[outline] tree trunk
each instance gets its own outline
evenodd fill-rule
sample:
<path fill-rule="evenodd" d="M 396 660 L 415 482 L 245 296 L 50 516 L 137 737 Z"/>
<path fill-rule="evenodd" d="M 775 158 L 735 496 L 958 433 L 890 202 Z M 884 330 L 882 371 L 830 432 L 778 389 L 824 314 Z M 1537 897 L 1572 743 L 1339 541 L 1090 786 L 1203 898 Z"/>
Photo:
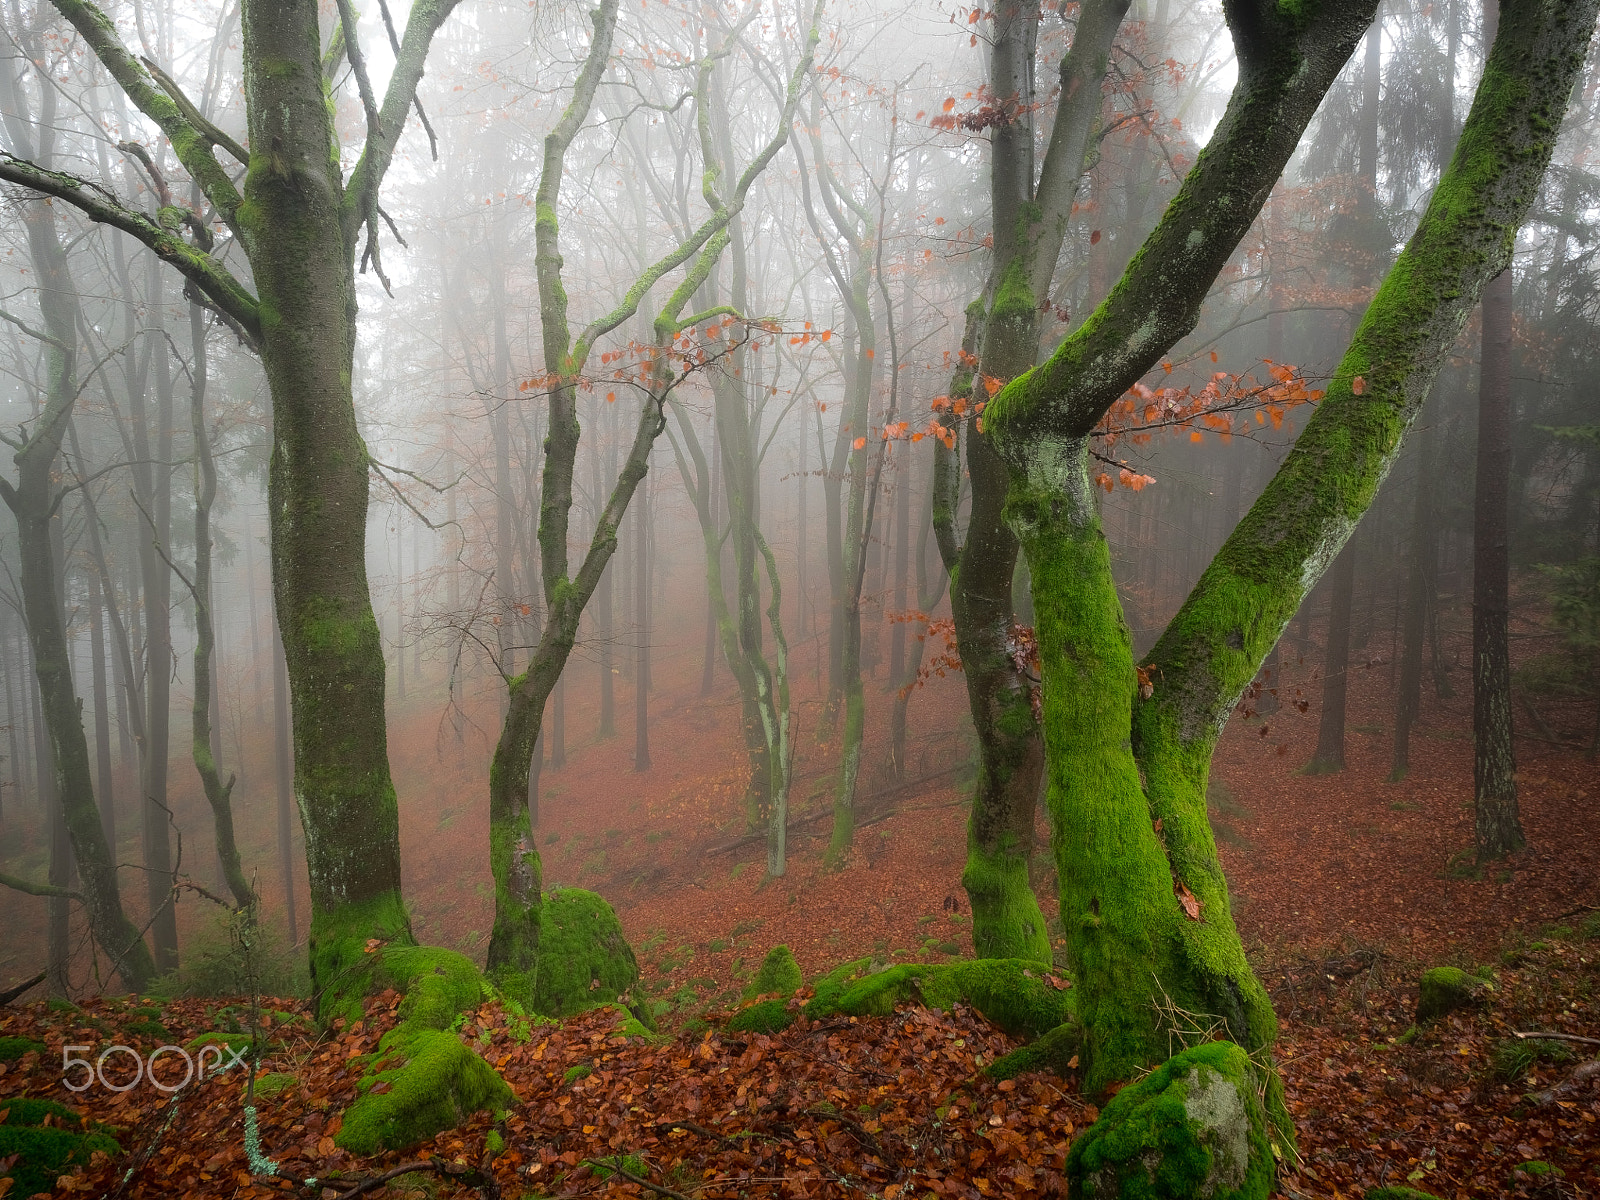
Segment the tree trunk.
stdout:
<path fill-rule="evenodd" d="M 1318 741 L 1313 757 L 1304 769 L 1304 774 L 1313 775 L 1336 773 L 1345 770 L 1345 736 L 1348 665 L 1350 650 L 1350 619 L 1353 597 L 1357 548 L 1356 539 L 1352 538 L 1343 548 L 1330 571 L 1327 590 L 1329 609 Z"/>
<path fill-rule="evenodd" d="M 152 257 L 149 261 L 149 302 L 147 317 L 156 327 L 150 334 L 157 402 L 153 443 L 142 391 L 131 397 L 135 447 L 144 463 L 135 467 L 136 490 L 142 509 L 138 546 L 144 600 L 145 656 L 145 740 L 141 776 L 142 845 L 147 901 L 154 918 L 151 933 L 157 969 L 165 973 L 177 969 L 178 953 L 175 900 L 172 890 L 175 868 L 169 830 L 168 781 L 170 755 L 171 643 L 171 575 L 162 554 L 170 544 L 170 508 L 172 445 L 173 383 L 169 353 L 161 318 L 164 309 L 161 267 Z"/>
<path fill-rule="evenodd" d="M 224 783 L 217 758 L 217 741 L 211 721 L 215 675 L 212 656 L 214 651 L 211 514 L 216 495 L 217 478 L 204 410 L 208 376 L 205 311 L 199 304 L 190 303 L 190 332 L 193 358 L 190 426 L 193 443 L 195 516 L 194 521 L 195 570 L 192 585 L 197 637 L 193 654 L 192 754 L 214 822 L 216 853 L 226 883 L 239 909 L 253 909 L 258 899 L 245 877 L 235 835 L 231 797 L 236 778 L 232 773 Z"/>
<path fill-rule="evenodd" d="M 1412 531 L 1409 545 L 1399 678 L 1396 700 L 1394 744 L 1389 781 L 1400 782 L 1410 772 L 1409 753 L 1411 731 L 1420 714 L 1425 634 L 1425 617 L 1434 580 L 1436 549 L 1431 497 L 1434 484 L 1432 454 L 1433 431 L 1427 420 L 1431 409 L 1427 404 L 1419 415 L 1420 428 L 1415 437 L 1416 441 Z M 1431 410 L 1436 416 L 1439 403 L 1434 400 Z"/>
<path fill-rule="evenodd" d="M 96 786 L 102 825 L 107 843 L 114 855 L 117 844 L 114 782 L 112 762 L 109 693 L 106 665 L 106 650 L 104 632 L 104 606 L 102 600 L 102 581 L 96 566 L 92 562 L 85 573 L 88 582 L 93 684 L 93 698 L 96 744 Z"/>
<path fill-rule="evenodd" d="M 279 856 L 285 895 L 286 915 L 290 945 L 299 944 L 296 906 L 296 872 L 292 841 L 294 765 L 293 733 L 291 725 L 288 678 L 284 653 L 275 616 L 272 625 L 272 666 L 274 709 L 274 773 L 276 789 L 276 822 Z"/>
<path fill-rule="evenodd" d="M 1519 817 L 1514 749 L 1509 652 L 1509 577 L 1508 492 L 1511 457 L 1512 274 L 1508 268 L 1485 288 L 1483 298 L 1483 343 L 1480 381 L 1474 517 L 1473 598 L 1473 703 L 1475 831 L 1478 862 L 1502 858 L 1523 848 L 1526 843 Z"/>
<path fill-rule="evenodd" d="M 634 620 L 636 644 L 636 668 L 634 672 L 635 698 L 635 739 L 634 770 L 642 773 L 651 769 L 649 743 L 649 565 L 650 492 L 648 486 L 638 500 L 633 520 L 635 544 L 634 573 Z"/>

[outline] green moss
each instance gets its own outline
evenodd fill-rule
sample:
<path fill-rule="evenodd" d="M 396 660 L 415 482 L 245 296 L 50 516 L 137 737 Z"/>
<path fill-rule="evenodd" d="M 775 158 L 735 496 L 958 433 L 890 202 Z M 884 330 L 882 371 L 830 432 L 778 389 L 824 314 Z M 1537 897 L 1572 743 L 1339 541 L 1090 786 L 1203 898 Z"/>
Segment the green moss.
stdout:
<path fill-rule="evenodd" d="M 0 1102 L 0 1111 L 6 1115 L 0 1125 L 0 1161 L 18 1156 L 7 1172 L 0 1171 L 0 1179 L 12 1180 L 12 1194 L 19 1197 L 52 1192 L 58 1176 L 79 1165 L 87 1165 L 96 1151 L 114 1156 L 121 1152 L 118 1142 L 101 1128 L 85 1129 L 78 1113 L 63 1105 L 43 1098 L 15 1097 Z M 48 1117 L 65 1127 L 39 1125 Z"/>
<path fill-rule="evenodd" d="M 380 1041 L 380 1054 L 390 1061 L 401 1060 L 401 1065 L 378 1073 L 377 1079 L 390 1085 L 386 1092 L 368 1092 L 347 1109 L 335 1144 L 355 1154 L 367 1154 L 410 1147 L 459 1124 L 475 1111 L 504 1109 L 516 1103 L 516 1096 L 494 1069 L 452 1033 L 401 1024 Z"/>
<path fill-rule="evenodd" d="M 795 1015 L 788 1007 L 786 1001 L 779 999 L 769 999 L 739 1010 L 729 1021 L 727 1027 L 730 1032 L 757 1032 L 767 1034 L 777 1034 L 795 1022 Z"/>
<path fill-rule="evenodd" d="M 0 1037 L 0 1062 L 14 1061 L 31 1052 L 43 1054 L 47 1048 L 45 1043 L 24 1037 Z"/>
<path fill-rule="evenodd" d="M 973 960 L 947 964 L 901 964 L 862 978 L 840 996 L 838 1010 L 851 1015 L 888 1015 L 901 1003 L 914 1002 L 947 1011 L 959 1002 L 969 1003 L 999 1028 L 1014 1036 L 1034 1038 L 1074 1018 L 1069 991 L 1059 990 L 1046 982 L 1039 964 L 1026 960 Z"/>
<path fill-rule="evenodd" d="M 804 1015 L 810 1020 L 819 1020 L 840 1011 L 840 1001 L 853 983 L 867 973 L 872 964 L 871 958 L 860 958 L 840 964 L 815 983 L 813 997 L 804 1007 Z"/>
<path fill-rule="evenodd" d="M 1266 1200 L 1272 1189 L 1274 1171 L 1264 1115 L 1255 1091 L 1255 1074 L 1245 1053 L 1233 1043 L 1213 1042 L 1184 1051 L 1110 1099 L 1096 1122 L 1072 1146 L 1065 1162 L 1071 1196 L 1116 1197 L 1120 1200 L 1188 1200 L 1199 1195 L 1219 1200 Z"/>
<path fill-rule="evenodd" d="M 587 1063 L 580 1063 L 568 1068 L 563 1074 L 563 1084 L 570 1084 L 579 1079 L 585 1078 L 593 1074 L 592 1064 Z"/>
<path fill-rule="evenodd" d="M 1034 1041 L 1000 1057 L 984 1068 L 984 1074 L 996 1080 L 1009 1079 L 1029 1072 L 1050 1072 L 1063 1077 L 1076 1069 L 1083 1038 L 1083 1031 L 1076 1021 L 1070 1021 L 1050 1030 Z"/>
<path fill-rule="evenodd" d="M 973 828 L 977 815 L 976 802 L 968 831 L 968 854 L 961 881 L 972 908 L 972 935 L 975 955 L 981 959 L 1027 959 L 1047 966 L 1052 961 L 1048 927 L 1030 881 L 1028 858 L 1007 844 L 986 853 Z"/>
<path fill-rule="evenodd" d="M 241 1032 L 230 1032 L 212 1031 L 200 1035 L 184 1043 L 187 1050 L 197 1050 L 208 1045 L 226 1046 L 242 1055 L 247 1053 L 254 1043 L 250 1034 Z"/>
<path fill-rule="evenodd" d="M 643 1159 L 636 1155 L 623 1155 L 605 1159 L 591 1160 L 591 1167 L 597 1179 L 604 1180 L 615 1174 L 618 1166 L 629 1174 L 643 1178 L 648 1176 L 648 1168 Z"/>
<path fill-rule="evenodd" d="M 446 1030 L 458 1013 L 477 1006 L 488 995 L 476 965 L 459 952 L 435 947 L 406 946 L 387 949 L 382 956 L 382 970 L 406 996 L 399 1009 L 400 1020 L 424 1029 Z"/>
<path fill-rule="evenodd" d="M 275 1101 L 297 1085 L 295 1075 L 284 1073 L 268 1073 L 256 1079 L 254 1085 L 254 1095 L 257 1103 Z"/>
<path fill-rule="evenodd" d="M 791 950 L 785 945 L 777 945 L 769 951 L 757 973 L 742 991 L 742 999 L 749 1001 L 760 995 L 776 994 L 785 997 L 792 995 L 802 987 L 804 982 L 801 970 Z"/>
<path fill-rule="evenodd" d="M 1438 1200 L 1433 1194 L 1423 1192 L 1404 1186 L 1390 1186 L 1369 1189 L 1365 1194 L 1365 1200 Z"/>
<path fill-rule="evenodd" d="M 401 895 L 394 890 L 367 902 L 341 905 L 330 911 L 314 911 L 310 939 L 310 960 L 319 1022 L 326 1026 L 339 1016 L 351 1022 L 362 1018 L 361 998 L 376 985 L 382 960 L 379 949 L 414 945 L 408 916 Z"/>
<path fill-rule="evenodd" d="M 547 1016 L 567 1016 L 606 1003 L 629 999 L 640 977 L 637 961 L 612 907 L 601 897 L 584 889 L 560 889 L 544 896 L 540 948 L 535 968 L 527 982 L 530 1010 Z"/>
<path fill-rule="evenodd" d="M 169 1042 L 172 1036 L 169 1030 L 160 1022 L 152 1020 L 140 1020 L 125 1024 L 122 1028 L 125 1033 L 134 1035 L 160 1043 Z"/>
<path fill-rule="evenodd" d="M 1424 972 L 1420 980 L 1416 1020 L 1419 1025 L 1433 1021 L 1452 1012 L 1481 1004 L 1493 990 L 1493 985 L 1484 979 L 1455 967 L 1437 967 Z"/>

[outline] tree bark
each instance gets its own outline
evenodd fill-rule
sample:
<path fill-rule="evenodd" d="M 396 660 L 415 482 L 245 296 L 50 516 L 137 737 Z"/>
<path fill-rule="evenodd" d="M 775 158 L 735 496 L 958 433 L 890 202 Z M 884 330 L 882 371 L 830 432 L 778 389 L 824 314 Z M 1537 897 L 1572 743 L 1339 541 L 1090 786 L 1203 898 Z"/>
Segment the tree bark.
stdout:
<path fill-rule="evenodd" d="M 1473 548 L 1473 709 L 1475 834 L 1478 862 L 1498 859 L 1522 849 L 1526 843 L 1519 816 L 1513 734 L 1509 648 L 1509 517 L 1508 493 L 1512 451 L 1511 427 L 1512 275 L 1509 267 L 1483 290 L 1483 342 L 1479 392 Z"/>

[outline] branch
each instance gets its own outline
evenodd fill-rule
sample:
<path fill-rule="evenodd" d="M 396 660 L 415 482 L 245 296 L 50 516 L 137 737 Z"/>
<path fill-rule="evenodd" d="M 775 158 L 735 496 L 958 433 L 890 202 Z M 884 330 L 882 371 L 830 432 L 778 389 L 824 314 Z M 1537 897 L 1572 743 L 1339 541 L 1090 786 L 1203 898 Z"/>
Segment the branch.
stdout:
<path fill-rule="evenodd" d="M 460 0 L 414 0 L 379 115 L 377 132 L 369 136 L 350 178 L 346 193 L 341 203 L 341 223 L 352 259 L 356 232 L 375 206 L 380 184 L 390 164 L 405 122 L 405 113 L 411 105 L 424 72 L 428 49 L 435 34 L 452 12 Z M 354 49 L 347 43 L 347 55 Z"/>
<path fill-rule="evenodd" d="M 1024 469 L 1027 453 L 1042 437 L 1085 437 L 1114 402 L 1160 360 L 1161 355 L 1193 329 L 1210 286 L 1254 222 L 1317 107 L 1371 21 L 1378 0 L 1318 5 L 1311 17 L 1299 17 L 1300 6 L 1257 6 L 1257 0 L 1237 0 L 1226 7 L 1239 58 L 1239 77 L 1221 122 L 1159 223 L 1107 298 L 1046 362 L 1010 382 L 987 407 L 984 424 L 1013 471 Z"/>
<path fill-rule="evenodd" d="M 414 93 L 412 99 L 415 111 L 429 139 L 432 161 L 438 161 L 438 144 L 437 137 L 419 99 Z M 402 47 L 386 0 L 378 0 L 381 14 L 388 36 L 392 51 L 398 58 Z"/>
<path fill-rule="evenodd" d="M 1276 476 L 1224 544 L 1150 655 L 1164 684 L 1135 709 L 1134 742 L 1192 757 L 1195 744 L 1213 742 L 1223 721 L 1310 589 L 1343 546 L 1390 468 L 1441 367 L 1489 280 L 1509 266 L 1515 239 L 1539 188 L 1600 7 L 1600 0 L 1505 0 L 1500 29 L 1456 149 L 1414 234 L 1380 286 L 1314 415 Z"/>
<path fill-rule="evenodd" d="M 205 139 L 225 150 L 242 165 L 249 167 L 249 154 L 239 143 L 208 120 L 184 94 L 176 83 L 150 58 L 141 56 L 140 61 L 185 117 Z"/>
<path fill-rule="evenodd" d="M 153 84 L 150 72 L 131 54 L 118 35 L 111 19 L 90 0 L 51 0 L 57 10 L 72 24 L 131 101 L 160 127 L 186 170 L 234 233 L 240 235 L 235 216 L 243 198 L 214 155 L 212 145 L 221 143 L 233 154 L 237 144 L 220 141 L 213 135 L 221 133 L 201 117 L 203 128 L 195 124 L 171 95 Z"/>
<path fill-rule="evenodd" d="M 258 302 L 218 260 L 142 214 L 130 209 L 99 185 L 62 172 L 49 171 L 0 150 L 0 179 L 66 201 L 97 223 L 109 225 L 137 239 L 198 287 L 221 311 L 238 323 L 254 347 L 260 340 Z"/>
<path fill-rule="evenodd" d="M 82 900 L 82 894 L 77 891 L 45 883 L 37 883 L 4 873 L 0 873 L 0 885 L 19 891 L 36 896 Z"/>

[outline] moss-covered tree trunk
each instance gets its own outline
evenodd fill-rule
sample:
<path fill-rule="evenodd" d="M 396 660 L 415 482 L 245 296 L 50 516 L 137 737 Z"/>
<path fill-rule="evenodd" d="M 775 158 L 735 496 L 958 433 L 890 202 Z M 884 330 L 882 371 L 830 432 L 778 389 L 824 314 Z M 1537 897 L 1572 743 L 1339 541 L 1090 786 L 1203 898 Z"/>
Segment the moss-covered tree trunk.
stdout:
<path fill-rule="evenodd" d="M 1276 1023 L 1243 955 L 1204 811 L 1211 752 L 1227 716 L 1311 586 L 1341 548 L 1374 495 L 1483 286 L 1503 268 L 1542 175 L 1600 3 L 1511 2 L 1459 144 L 1415 234 L 1371 304 L 1319 408 L 1282 468 L 1218 553 L 1149 657 L 1136 671 L 1090 489 L 1084 440 L 1107 407 L 1194 324 L 1205 287 L 1250 225 L 1321 96 L 1355 45 L 1373 5 L 1229 9 L 1240 63 L 1240 80 L 1219 128 L 1166 214 L 1109 298 L 1048 362 L 1007 387 L 990 407 L 987 422 L 1014 475 L 1008 515 L 1029 557 L 1039 625 L 1045 732 L 1062 908 L 1085 1030 L 1087 1083 L 1099 1089 L 1166 1055 L 1187 1020 L 1222 1021 L 1230 1037 L 1256 1052 L 1269 1049 Z"/>
<path fill-rule="evenodd" d="M 965 538 L 951 576 L 952 612 L 978 747 L 978 776 L 968 826 L 968 853 L 962 881 L 972 907 L 974 948 L 979 957 L 1028 958 L 1049 963 L 1052 956 L 1047 927 L 1028 876 L 1045 754 L 1034 707 L 1037 698 L 1026 646 L 1013 611 L 1018 542 L 1003 514 L 1010 474 L 976 419 L 963 436 L 973 498 Z M 1016 113 L 993 130 L 990 162 L 994 255 L 981 312 L 975 345 L 963 344 L 977 368 L 964 364 L 952 388 L 952 399 L 974 405 L 1036 364 L 1042 313 L 1100 114 L 1102 84 L 1113 39 L 1128 7 L 1126 0 L 1096 0 L 1081 7 L 1071 49 L 1059 64 L 1059 102 L 1042 168 L 1035 170 L 1036 53 L 1041 10 L 1022 6 L 998 9 L 989 63 L 991 87 Z"/>

